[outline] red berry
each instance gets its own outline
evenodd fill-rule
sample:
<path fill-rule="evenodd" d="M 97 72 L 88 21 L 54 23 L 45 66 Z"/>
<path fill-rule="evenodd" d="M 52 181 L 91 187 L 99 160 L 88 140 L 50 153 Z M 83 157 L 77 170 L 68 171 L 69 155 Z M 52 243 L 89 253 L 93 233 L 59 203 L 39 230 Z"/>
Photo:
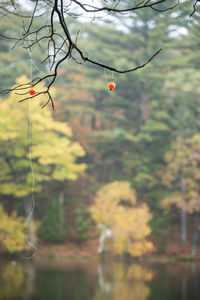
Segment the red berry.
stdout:
<path fill-rule="evenodd" d="M 108 84 L 108 88 L 111 90 L 115 89 L 116 86 L 114 82 L 109 82 Z"/>
<path fill-rule="evenodd" d="M 36 93 L 36 92 L 33 87 L 29 90 L 29 94 L 31 95 L 35 95 Z"/>

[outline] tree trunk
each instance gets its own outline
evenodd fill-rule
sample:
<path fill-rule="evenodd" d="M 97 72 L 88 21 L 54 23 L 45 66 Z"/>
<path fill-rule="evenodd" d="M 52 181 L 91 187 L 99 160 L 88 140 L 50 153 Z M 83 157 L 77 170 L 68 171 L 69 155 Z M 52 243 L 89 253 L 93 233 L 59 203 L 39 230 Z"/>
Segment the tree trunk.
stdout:
<path fill-rule="evenodd" d="M 64 209 L 64 191 L 61 191 L 59 194 L 59 207 L 60 205 L 59 213 L 60 227 L 59 225 L 60 229 L 60 232 L 62 232 L 64 228 L 64 219 L 62 214 Z"/>
<path fill-rule="evenodd" d="M 98 226 L 101 228 L 101 233 L 99 239 L 99 244 L 98 251 L 97 249 L 98 254 L 106 253 L 107 252 L 107 248 L 105 242 L 107 237 L 108 238 L 112 236 L 111 230 L 110 229 L 106 227 L 107 226 L 102 224 Z"/>
<path fill-rule="evenodd" d="M 141 127 L 144 125 L 149 118 L 149 88 L 145 85 L 144 84 L 143 92 L 142 92 L 140 108 L 141 114 L 141 119 L 140 123 Z"/>
<path fill-rule="evenodd" d="M 97 116 L 93 115 L 91 117 L 91 129 L 94 130 L 96 129 L 96 117 Z"/>
<path fill-rule="evenodd" d="M 186 244 L 187 238 L 187 211 L 183 210 L 181 210 L 181 241 L 183 245 Z"/>
<path fill-rule="evenodd" d="M 200 217 L 200 213 L 199 212 L 195 212 L 194 219 L 195 217 L 194 224 L 194 231 L 193 236 L 192 247 L 191 254 L 193 257 L 196 256 L 196 252 L 198 244 L 199 232 Z"/>
<path fill-rule="evenodd" d="M 181 241 L 183 245 L 186 244 L 187 240 L 187 212 L 188 211 L 181 209 Z M 180 185 L 181 192 L 183 196 L 183 200 L 184 200 L 184 196 L 186 192 L 186 188 L 184 182 L 184 175 L 182 171 L 181 170 Z"/>

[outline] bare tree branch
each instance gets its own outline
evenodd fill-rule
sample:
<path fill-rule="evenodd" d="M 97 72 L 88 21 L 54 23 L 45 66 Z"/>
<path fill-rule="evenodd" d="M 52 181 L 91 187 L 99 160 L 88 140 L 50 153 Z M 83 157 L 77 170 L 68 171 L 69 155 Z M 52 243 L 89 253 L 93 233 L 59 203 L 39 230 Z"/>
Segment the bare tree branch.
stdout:
<path fill-rule="evenodd" d="M 195 0 L 195 2 L 193 6 L 193 10 L 191 14 L 190 13 L 190 17 L 192 17 L 196 11 L 196 7 L 198 3 L 199 2 L 200 2 L 199 0 Z"/>
<path fill-rule="evenodd" d="M 158 0 L 153 2 L 150 0 L 143 1 L 133 7 L 123 9 L 117 8 L 118 4 L 122 1 L 118 1 L 113 7 L 106 7 L 108 6 L 101 7 L 97 7 L 87 4 L 83 4 L 79 1 L 77 0 L 73 0 L 71 1 L 75 3 L 80 7 L 84 10 L 84 11 L 89 13 L 94 12 L 100 12 L 105 11 L 110 12 L 121 13 L 133 11 L 145 8 L 149 8 L 154 9 L 157 11 L 162 11 L 162 12 L 175 8 L 179 3 L 179 1 L 174 5 L 164 9 L 160 10 L 157 8 L 156 7 L 160 4 L 167 3 L 167 1 L 165 0 Z"/>
<path fill-rule="evenodd" d="M 1 5 L 0 10 L 4 11 L 9 14 L 19 17 L 27 18 L 29 21 L 27 26 L 23 23 L 23 31 L 22 36 L 18 38 L 0 34 L 1 37 L 15 42 L 13 47 L 16 47 L 19 43 L 23 45 L 23 48 L 31 50 L 35 45 L 40 45 L 41 40 L 46 40 L 48 53 L 41 63 L 49 62 L 49 70 L 53 72 L 39 78 L 35 78 L 28 83 L 20 85 L 18 85 L 11 89 L 3 91 L 2 93 L 7 93 L 14 91 L 18 94 L 25 96 L 20 102 L 25 101 L 29 99 L 28 92 L 32 85 L 36 86 L 40 83 L 48 79 L 47 87 L 42 91 L 31 97 L 34 98 L 42 94 L 48 94 L 48 99 L 43 106 L 45 106 L 50 102 L 54 110 L 54 105 L 50 90 L 56 79 L 60 65 L 65 61 L 72 59 L 79 63 L 75 57 L 74 54 L 78 55 L 83 62 L 86 62 L 117 73 L 124 73 L 133 72 L 144 67 L 154 59 L 161 51 L 161 49 L 158 50 L 142 64 L 125 70 L 121 70 L 114 67 L 92 59 L 85 55 L 83 51 L 77 43 L 78 37 L 78 32 L 75 37 L 70 30 L 66 20 L 66 16 L 72 16 L 76 17 L 85 13 L 89 14 L 93 13 L 97 14 L 102 12 L 111 13 L 115 15 L 126 13 L 130 13 L 142 9 L 151 9 L 158 12 L 165 12 L 173 9 L 179 4 L 179 0 L 176 1 L 174 5 L 167 5 L 171 2 L 168 0 L 142 0 L 132 7 L 124 7 L 124 1 L 120 0 L 114 1 L 109 6 L 109 1 L 104 0 L 105 5 L 101 7 L 85 3 L 81 0 L 72 0 L 68 1 L 64 0 L 36 0 L 32 12 L 30 16 L 24 15 L 16 10 L 15 0 L 10 0 L 11 9 Z M 50 17 L 49 24 L 41 26 L 37 29 L 33 29 L 33 25 L 35 17 L 42 17 L 44 13 L 40 10 L 47 6 L 50 11 Z M 193 10 L 190 16 L 191 16 L 195 13 L 197 4 L 200 0 L 196 0 L 193 6 Z M 77 6 L 80 12 L 72 11 Z M 59 32 L 57 31 L 56 26 L 59 26 Z M 44 3 L 44 7 L 40 5 Z"/>

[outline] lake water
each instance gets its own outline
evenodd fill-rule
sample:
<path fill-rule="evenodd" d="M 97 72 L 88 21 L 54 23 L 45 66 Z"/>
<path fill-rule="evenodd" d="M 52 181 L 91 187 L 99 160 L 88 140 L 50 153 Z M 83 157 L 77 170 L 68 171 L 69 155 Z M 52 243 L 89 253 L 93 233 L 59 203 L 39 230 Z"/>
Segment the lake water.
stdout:
<path fill-rule="evenodd" d="M 11 299 L 24 300 L 180 300 L 200 300 L 200 265 L 193 263 L 141 263 L 104 262 L 99 262 L 86 259 L 84 260 L 65 259 L 57 261 L 55 260 L 33 262 L 28 260 L 26 263 L 20 262 L 0 262 L 0 300 L 13 300 Z"/>

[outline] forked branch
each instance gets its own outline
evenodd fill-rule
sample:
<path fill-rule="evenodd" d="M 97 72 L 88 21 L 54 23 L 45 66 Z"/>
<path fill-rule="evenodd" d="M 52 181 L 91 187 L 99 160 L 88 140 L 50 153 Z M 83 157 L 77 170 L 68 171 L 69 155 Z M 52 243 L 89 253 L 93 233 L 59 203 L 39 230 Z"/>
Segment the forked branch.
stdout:
<path fill-rule="evenodd" d="M 120 14 L 129 13 L 143 9 L 151 9 L 158 12 L 165 12 L 174 8 L 179 4 L 179 0 L 175 1 L 173 5 L 170 6 L 171 1 L 167 0 L 145 0 L 138 2 L 135 6 L 129 7 L 124 7 L 124 1 L 120 0 L 110 0 L 103 1 L 106 5 L 100 6 L 92 5 L 80 0 L 72 0 L 68 1 L 64 0 L 36 0 L 32 13 L 29 17 L 26 13 L 24 17 L 28 19 L 28 24 L 26 27 L 23 22 L 23 33 L 19 38 L 7 36 L 1 33 L 0 36 L 6 39 L 9 39 L 15 42 L 14 46 L 22 44 L 25 49 L 29 49 L 29 52 L 36 45 L 40 46 L 41 41 L 46 40 L 47 42 L 48 53 L 41 63 L 49 62 L 49 74 L 33 79 L 28 83 L 16 86 L 13 88 L 1 92 L 4 93 L 8 93 L 13 91 L 25 97 L 19 101 L 21 102 L 28 100 L 30 96 L 28 94 L 31 86 L 36 86 L 43 81 L 49 80 L 48 81 L 47 87 L 42 91 L 31 97 L 35 98 L 42 94 L 48 94 L 48 100 L 44 103 L 43 107 L 47 105 L 50 102 L 54 110 L 54 103 L 50 91 L 50 89 L 54 83 L 58 74 L 58 69 L 63 62 L 72 59 L 76 61 L 78 60 L 74 58 L 74 54 L 78 54 L 80 61 L 89 63 L 117 73 L 124 73 L 133 72 L 144 67 L 149 63 L 160 53 L 161 49 L 159 49 L 141 65 L 131 67 L 130 69 L 121 70 L 114 67 L 92 59 L 88 57 L 77 43 L 77 35 L 75 38 L 72 34 L 66 20 L 67 16 L 77 17 L 86 13 L 88 14 L 93 13 L 98 14 L 102 12 L 111 13 L 115 15 Z M 46 8 L 50 9 L 50 19 L 49 24 L 41 26 L 38 30 L 33 29 L 34 19 L 43 16 L 45 7 Z M 4 5 L 0 6 L 0 9 L 9 14 L 20 17 L 24 14 L 17 12 L 17 1 L 10 0 L 10 10 Z M 193 10 L 191 16 L 195 13 L 197 2 L 200 0 L 196 0 L 193 6 Z M 78 8 L 78 14 L 74 9 Z M 59 24 L 59 32 L 56 28 Z"/>

